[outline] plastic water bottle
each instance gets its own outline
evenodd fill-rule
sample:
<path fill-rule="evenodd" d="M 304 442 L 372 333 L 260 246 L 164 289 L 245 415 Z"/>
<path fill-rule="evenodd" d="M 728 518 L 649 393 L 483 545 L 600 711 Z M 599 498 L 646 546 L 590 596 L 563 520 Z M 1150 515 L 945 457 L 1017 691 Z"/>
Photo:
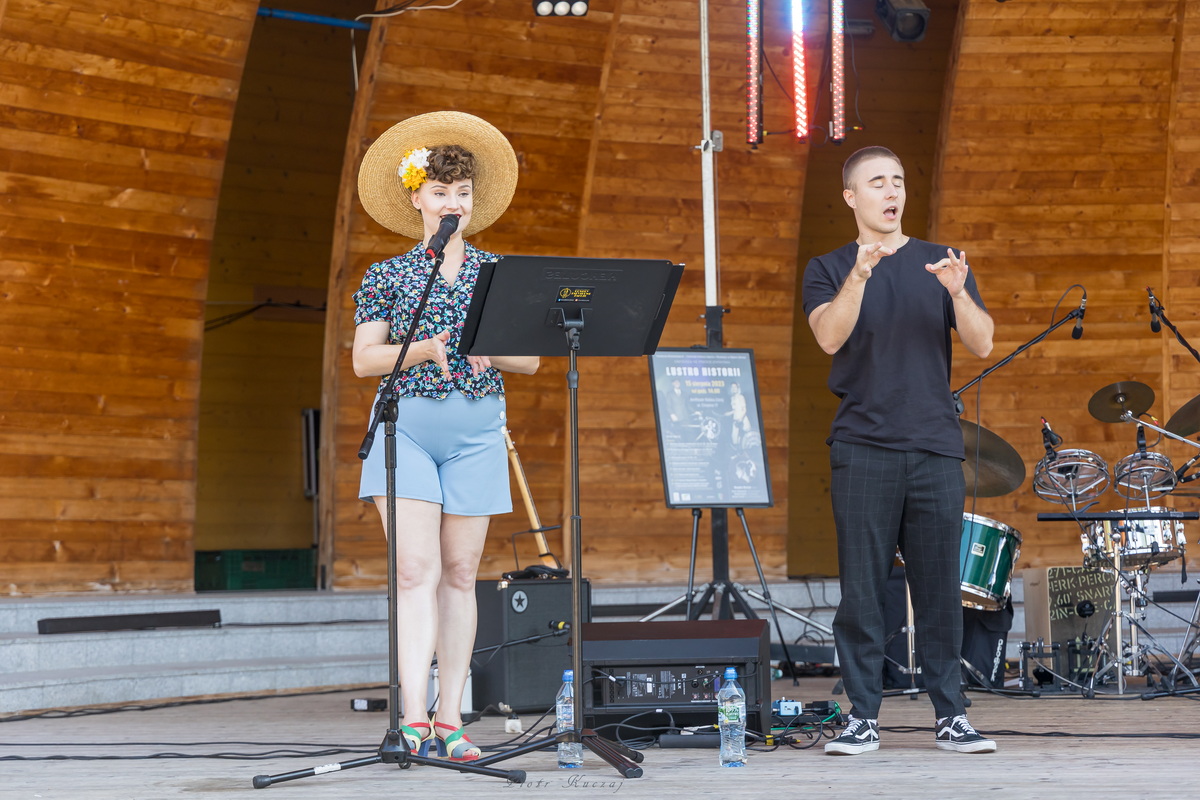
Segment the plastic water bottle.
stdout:
<path fill-rule="evenodd" d="M 719 762 L 721 767 L 745 767 L 746 757 L 745 739 L 746 725 L 746 707 L 745 694 L 737 681 L 737 674 L 734 667 L 726 667 L 722 684 L 717 694 L 718 721 L 720 733 L 720 747 Z"/>
<path fill-rule="evenodd" d="M 574 730 L 575 709 L 573 683 L 573 669 L 568 669 L 563 671 L 563 683 L 556 696 L 556 711 L 557 731 L 561 733 Z M 557 748 L 558 768 L 563 769 L 574 769 L 582 767 L 582 744 L 578 742 L 571 743 L 558 743 Z"/>

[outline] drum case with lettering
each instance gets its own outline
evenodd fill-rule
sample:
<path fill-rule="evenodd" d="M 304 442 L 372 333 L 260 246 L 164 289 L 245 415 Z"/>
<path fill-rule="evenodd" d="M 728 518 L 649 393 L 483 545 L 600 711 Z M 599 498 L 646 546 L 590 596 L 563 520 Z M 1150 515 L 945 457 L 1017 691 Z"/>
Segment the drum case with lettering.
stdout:
<path fill-rule="evenodd" d="M 1115 578 L 1113 574 L 1082 567 L 1040 567 L 1021 570 L 1024 591 L 1025 635 L 1026 641 L 1035 642 L 1040 638 L 1048 645 L 1059 642 L 1061 651 L 1065 654 L 1071 642 L 1082 637 L 1096 639 L 1113 612 L 1115 601 Z M 1079 608 L 1084 601 L 1090 601 L 1095 613 L 1086 617 L 1080 615 Z M 1115 632 L 1110 629 L 1108 639 L 1110 648 L 1115 647 Z"/>

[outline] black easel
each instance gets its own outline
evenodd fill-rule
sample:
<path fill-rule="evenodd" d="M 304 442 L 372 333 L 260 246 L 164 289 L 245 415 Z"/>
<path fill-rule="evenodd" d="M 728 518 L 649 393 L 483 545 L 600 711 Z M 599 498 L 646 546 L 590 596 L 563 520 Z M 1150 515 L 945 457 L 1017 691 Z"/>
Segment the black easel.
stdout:
<path fill-rule="evenodd" d="M 481 767 L 558 744 L 577 742 L 615 768 L 625 778 L 642 777 L 642 753 L 582 728 L 582 692 L 584 684 L 581 638 L 582 597 L 578 409 L 578 356 L 641 356 L 655 352 L 684 267 L 667 261 L 529 256 L 508 256 L 482 266 L 460 342 L 459 352 L 474 355 L 533 356 L 561 356 L 565 347 L 569 362 L 567 373 L 571 475 L 572 664 L 574 679 L 574 729 L 539 739 L 473 763 Z"/>

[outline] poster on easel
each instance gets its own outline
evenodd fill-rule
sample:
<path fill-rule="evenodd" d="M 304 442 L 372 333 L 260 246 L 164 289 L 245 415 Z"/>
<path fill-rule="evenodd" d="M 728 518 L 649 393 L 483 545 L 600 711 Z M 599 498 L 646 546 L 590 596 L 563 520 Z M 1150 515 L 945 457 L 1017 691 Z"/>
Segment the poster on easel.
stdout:
<path fill-rule="evenodd" d="M 728 349 L 712 350 L 661 348 L 648 357 L 666 505 L 670 508 L 768 507 L 773 504 L 753 355 L 751 350 Z"/>

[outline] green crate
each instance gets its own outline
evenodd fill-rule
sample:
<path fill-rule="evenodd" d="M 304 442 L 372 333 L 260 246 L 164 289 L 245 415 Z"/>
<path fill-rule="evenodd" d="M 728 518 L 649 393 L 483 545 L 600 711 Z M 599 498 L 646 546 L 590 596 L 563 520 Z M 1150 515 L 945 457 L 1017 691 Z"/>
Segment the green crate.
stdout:
<path fill-rule="evenodd" d="M 195 591 L 305 589 L 315 589 L 315 548 L 289 549 L 197 551 L 195 555 Z"/>

